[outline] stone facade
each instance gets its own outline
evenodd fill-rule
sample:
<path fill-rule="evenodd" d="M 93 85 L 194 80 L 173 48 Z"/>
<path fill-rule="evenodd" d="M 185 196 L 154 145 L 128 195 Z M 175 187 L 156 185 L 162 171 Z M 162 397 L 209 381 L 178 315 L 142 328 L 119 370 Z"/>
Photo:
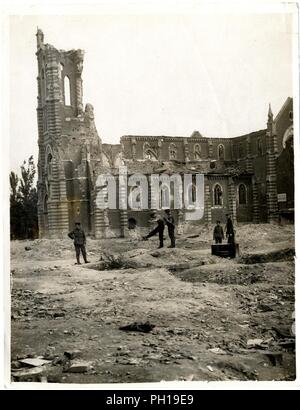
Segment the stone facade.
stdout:
<path fill-rule="evenodd" d="M 151 174 L 204 174 L 205 187 L 204 214 L 199 223 L 214 223 L 218 219 L 224 222 L 226 213 L 230 213 L 236 222 L 277 222 L 280 215 L 294 208 L 293 164 L 293 101 L 289 97 L 275 119 L 269 106 L 266 129 L 233 138 L 207 138 L 195 130 L 190 137 L 150 136 L 123 136 L 118 144 L 103 144 L 99 136 L 95 124 L 93 108 L 91 104 L 82 105 L 82 74 L 84 54 L 82 50 L 61 51 L 45 43 L 42 30 L 37 31 L 38 88 L 38 104 L 37 108 L 39 153 L 38 168 L 38 211 L 40 236 L 53 238 L 65 236 L 76 220 L 81 221 L 84 229 L 93 237 L 126 236 L 130 228 L 137 226 L 147 230 L 151 227 L 158 207 L 151 206 Z M 149 210 L 129 209 L 111 209 L 103 210 L 95 205 L 98 192 L 109 188 L 96 185 L 98 175 L 110 173 L 117 176 L 121 165 L 126 165 L 129 174 L 142 172 L 149 181 Z M 174 210 L 174 215 L 180 229 L 186 224 L 188 211 Z M 128 193 L 122 189 L 116 202 L 126 201 Z"/>

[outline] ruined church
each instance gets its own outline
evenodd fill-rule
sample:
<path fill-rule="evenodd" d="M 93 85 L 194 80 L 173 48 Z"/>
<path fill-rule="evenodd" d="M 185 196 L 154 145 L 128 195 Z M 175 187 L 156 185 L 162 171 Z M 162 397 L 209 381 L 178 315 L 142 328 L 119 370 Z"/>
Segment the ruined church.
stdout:
<path fill-rule="evenodd" d="M 39 28 L 37 32 L 38 90 L 38 104 L 37 108 L 39 156 L 38 163 L 38 217 L 40 237 L 58 238 L 63 237 L 72 229 L 75 221 L 80 221 L 83 227 L 91 237 L 100 238 L 115 236 L 126 236 L 131 229 L 139 228 L 148 231 L 160 209 L 99 209 L 96 205 L 98 189 L 106 189 L 96 185 L 97 176 L 108 173 L 118 176 L 119 165 L 126 165 L 129 175 L 140 171 L 149 177 L 149 208 L 151 199 L 151 174 L 203 174 L 205 183 L 204 194 L 204 215 L 198 223 L 214 223 L 218 220 L 225 221 L 226 214 L 231 214 L 235 222 L 267 223 L 293 221 L 294 203 L 293 109 L 293 100 L 289 96 L 275 118 L 270 106 L 266 118 L 266 128 L 249 134 L 230 138 L 208 138 L 195 131 L 189 136 L 148 136 L 126 135 L 121 137 L 120 144 L 107 144 L 102 142 L 97 132 L 92 104 L 83 105 L 82 90 L 82 75 L 84 55 L 82 50 L 59 50 L 49 44 L 44 43 L 44 34 Z M 174 208 L 173 213 L 179 230 L 188 227 L 187 210 Z M 125 194 L 121 190 L 118 200 Z M 193 196 L 193 185 L 190 192 Z"/>

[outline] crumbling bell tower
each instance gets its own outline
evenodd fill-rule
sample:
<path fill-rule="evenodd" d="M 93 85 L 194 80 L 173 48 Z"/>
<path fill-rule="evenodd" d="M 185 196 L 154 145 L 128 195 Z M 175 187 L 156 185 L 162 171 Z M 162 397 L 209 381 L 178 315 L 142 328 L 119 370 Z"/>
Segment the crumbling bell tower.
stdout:
<path fill-rule="evenodd" d="M 39 156 L 38 163 L 38 213 L 40 237 L 64 237 L 77 219 L 80 221 L 87 232 L 93 233 L 94 204 L 93 197 L 94 176 L 97 175 L 96 169 L 101 167 L 101 157 L 102 145 L 95 126 L 93 108 L 91 104 L 87 104 L 84 111 L 82 100 L 82 74 L 84 54 L 82 50 L 72 50 L 68 51 L 58 50 L 52 46 L 44 43 L 44 34 L 39 28 L 36 35 L 37 42 L 38 78 L 38 104 L 37 108 Z"/>

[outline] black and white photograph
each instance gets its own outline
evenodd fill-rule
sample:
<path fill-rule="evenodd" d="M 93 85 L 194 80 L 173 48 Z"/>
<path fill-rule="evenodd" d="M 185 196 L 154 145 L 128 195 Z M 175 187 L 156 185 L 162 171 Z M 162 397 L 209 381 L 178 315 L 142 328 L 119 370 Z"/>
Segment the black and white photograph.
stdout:
<path fill-rule="evenodd" d="M 9 320 L 5 332 L 8 342 L 6 358 L 8 385 L 28 387 L 36 383 L 45 385 L 125 385 L 174 382 L 185 388 L 192 382 L 252 382 L 296 383 L 295 309 L 295 187 L 297 183 L 294 154 L 298 155 L 298 3 L 277 3 L 274 8 L 200 7 L 168 10 L 135 8 L 70 10 L 65 13 L 36 10 L 8 15 L 7 142 L 8 149 L 7 186 L 8 221 L 6 267 Z"/>

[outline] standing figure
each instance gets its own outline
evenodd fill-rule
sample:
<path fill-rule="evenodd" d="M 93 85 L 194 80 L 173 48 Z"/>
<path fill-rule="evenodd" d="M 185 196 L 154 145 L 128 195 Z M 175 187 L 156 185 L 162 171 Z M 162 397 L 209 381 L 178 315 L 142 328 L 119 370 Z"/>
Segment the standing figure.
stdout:
<path fill-rule="evenodd" d="M 159 248 L 161 248 L 164 246 L 163 243 L 163 237 L 164 229 L 165 225 L 163 220 L 160 217 L 157 221 L 157 227 L 150 232 L 147 236 L 143 237 L 144 240 L 146 240 L 151 237 L 157 234 L 158 232 L 159 238 Z"/>
<path fill-rule="evenodd" d="M 83 229 L 81 229 L 80 222 L 76 222 L 75 225 L 75 229 L 67 235 L 74 240 L 74 245 L 75 247 L 77 264 L 80 265 L 80 251 L 86 264 L 90 262 L 87 260 L 85 244 L 86 246 L 86 237 Z"/>
<path fill-rule="evenodd" d="M 171 245 L 168 247 L 173 248 L 175 248 L 175 222 L 173 217 L 171 214 L 169 209 L 164 211 L 166 215 L 164 218 L 165 223 L 167 224 L 169 237 L 171 241 Z"/>
<path fill-rule="evenodd" d="M 222 226 L 220 225 L 220 221 L 217 221 L 217 224 L 214 229 L 213 235 L 213 239 L 214 239 L 216 244 L 220 243 L 221 245 L 224 238 L 224 234 Z"/>
<path fill-rule="evenodd" d="M 226 215 L 227 219 L 226 226 L 226 236 L 228 239 L 228 243 L 234 244 L 235 242 L 235 236 L 233 224 L 232 220 L 230 215 Z"/>

